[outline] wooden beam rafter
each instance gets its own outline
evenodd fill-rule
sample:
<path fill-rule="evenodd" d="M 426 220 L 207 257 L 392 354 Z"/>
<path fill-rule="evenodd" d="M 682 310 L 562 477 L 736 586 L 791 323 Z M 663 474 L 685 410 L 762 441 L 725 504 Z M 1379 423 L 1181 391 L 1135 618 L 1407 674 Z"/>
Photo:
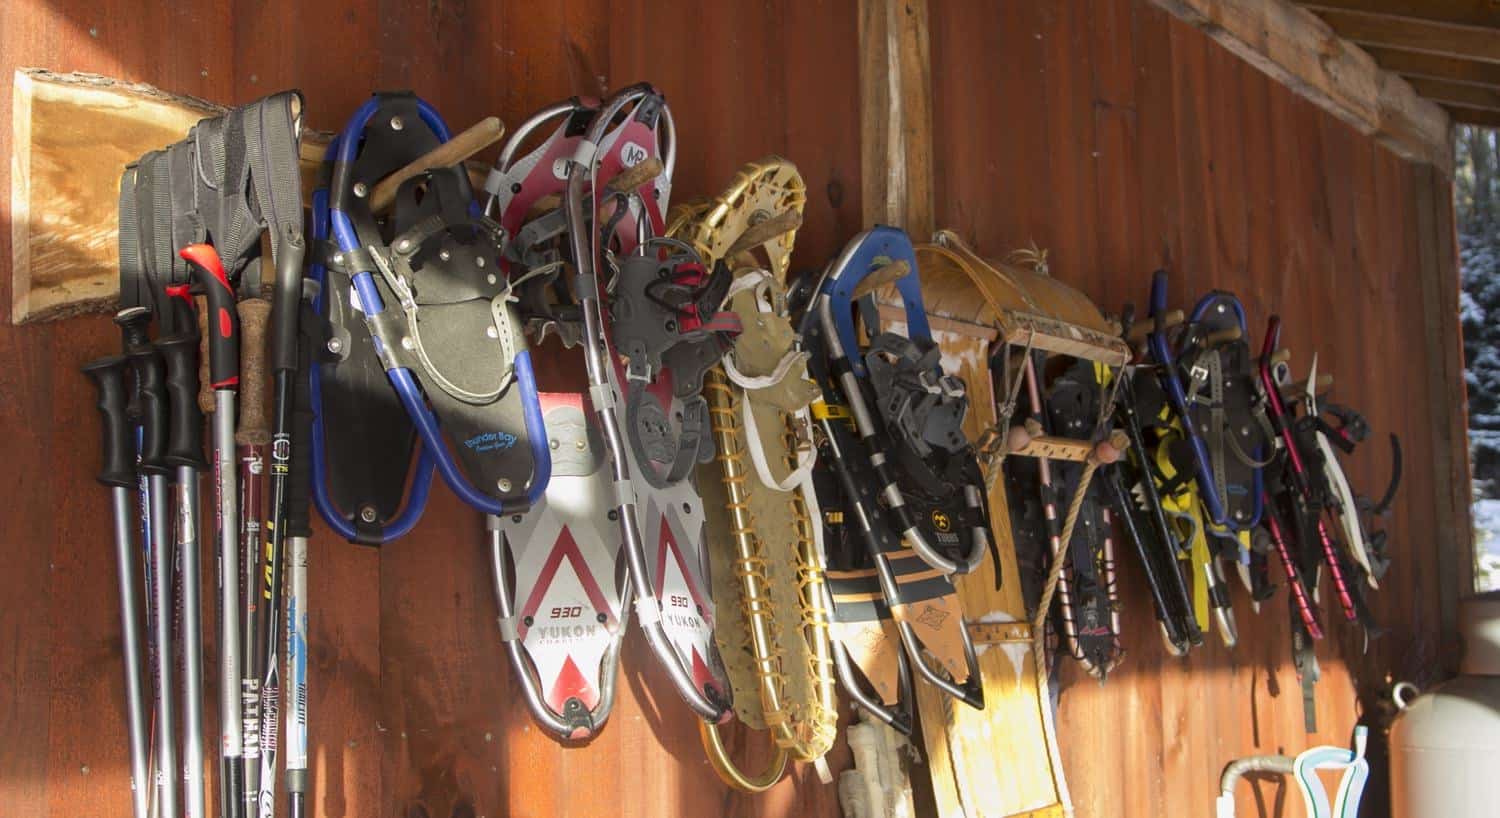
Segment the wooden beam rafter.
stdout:
<path fill-rule="evenodd" d="M 1420 78 L 1412 78 L 1408 81 L 1419 94 L 1439 104 L 1486 110 L 1500 111 L 1500 89 L 1496 89 L 1437 80 Z"/>
<path fill-rule="evenodd" d="M 1408 159 L 1433 165 L 1446 173 L 1451 170 L 1452 158 L 1448 115 L 1436 104 L 1421 98 L 1401 76 L 1381 69 L 1370 55 L 1341 36 L 1315 14 L 1286 0 L 1152 0 L 1153 4 L 1204 31 L 1208 36 L 1288 88 Z"/>
<path fill-rule="evenodd" d="M 1454 122 L 1464 124 L 1492 128 L 1500 128 L 1500 111 L 1476 109 L 1459 106 L 1444 106 Z"/>
<path fill-rule="evenodd" d="M 1383 69 L 1410 78 L 1416 77 L 1479 86 L 1500 87 L 1500 64 L 1395 49 L 1368 46 L 1364 47 Z"/>
<path fill-rule="evenodd" d="M 1299 0 L 1299 4 L 1316 11 L 1350 11 L 1434 22 L 1500 28 L 1500 3 L 1488 0 Z"/>
<path fill-rule="evenodd" d="M 1341 37 L 1360 45 L 1370 45 L 1475 60 L 1500 63 L 1500 30 L 1479 26 L 1439 23 L 1360 12 L 1334 10 L 1317 12 Z"/>

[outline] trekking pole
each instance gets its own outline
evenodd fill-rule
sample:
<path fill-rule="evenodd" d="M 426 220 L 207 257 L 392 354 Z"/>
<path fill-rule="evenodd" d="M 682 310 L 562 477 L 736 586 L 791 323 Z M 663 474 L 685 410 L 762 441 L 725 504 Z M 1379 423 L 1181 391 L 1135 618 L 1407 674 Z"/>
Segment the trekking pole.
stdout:
<path fill-rule="evenodd" d="M 211 403 L 216 507 L 217 570 L 220 666 L 219 687 L 220 755 L 220 815 L 224 818 L 241 818 L 243 813 L 242 720 L 240 695 L 241 673 L 239 586 L 239 519 L 234 440 L 236 397 L 239 381 L 239 326 L 234 294 L 216 250 L 209 244 L 196 244 L 183 248 L 179 254 L 188 264 L 204 292 L 207 307 L 200 314 L 200 331 L 207 344 L 205 384 L 212 389 Z"/>
<path fill-rule="evenodd" d="M 133 548 L 131 501 L 130 492 L 136 485 L 131 436 L 130 420 L 127 415 L 125 377 L 127 363 L 123 356 L 110 356 L 87 363 L 82 370 L 94 383 L 98 391 L 97 407 L 102 421 L 102 465 L 96 479 L 110 489 L 121 613 L 127 720 L 131 773 L 132 798 L 135 818 L 147 818 L 150 809 L 145 689 L 143 673 L 143 628 L 141 620 L 142 595 L 136 565 L 139 555 Z"/>
<path fill-rule="evenodd" d="M 313 306 L 318 290 L 317 283 L 307 278 L 304 283 L 293 430 L 294 434 L 287 518 L 288 571 L 287 640 L 288 711 L 286 737 L 286 778 L 291 818 L 304 818 L 308 783 L 308 716 L 307 712 L 308 608 L 307 574 L 308 540 L 311 534 L 309 504 L 311 493 L 311 458 L 313 414 L 310 377 L 320 333 L 316 331 L 318 316 Z"/>
<path fill-rule="evenodd" d="M 251 296 L 238 304 L 241 338 L 241 376 L 238 424 L 234 437 L 238 448 L 243 576 L 242 662 L 240 687 L 243 746 L 239 818 L 254 815 L 257 807 L 259 787 L 260 675 L 253 659 L 259 650 L 258 607 L 261 594 L 260 577 L 262 502 L 266 448 L 270 435 L 265 398 L 265 373 L 266 333 L 271 309 L 269 301 Z"/>
<path fill-rule="evenodd" d="M 140 470 L 148 476 L 146 509 L 148 513 L 151 550 L 151 616 L 155 644 L 156 709 L 155 720 L 156 785 L 159 818 L 179 818 L 176 778 L 176 712 L 173 696 L 174 657 L 172 623 L 172 554 L 169 531 L 167 465 L 165 461 L 167 414 L 164 361 L 146 334 L 152 311 L 145 307 L 132 307 L 119 312 L 114 319 L 122 330 L 126 355 L 135 376 L 141 422 Z"/>
<path fill-rule="evenodd" d="M 166 462 L 175 469 L 174 482 L 178 558 L 181 580 L 182 689 L 183 693 L 183 779 L 185 791 L 183 806 L 185 818 L 206 818 L 203 730 L 202 619 L 200 542 L 199 537 L 199 472 L 209 467 L 203 449 L 203 416 L 197 402 L 199 389 L 197 364 L 198 340 L 192 298 L 185 284 L 166 288 L 182 319 L 178 324 L 187 329 L 155 344 L 165 362 L 169 428 Z"/>
<path fill-rule="evenodd" d="M 277 743 L 279 736 L 280 673 L 279 660 L 282 635 L 280 625 L 282 597 L 283 549 L 286 537 L 293 429 L 292 418 L 298 355 L 298 326 L 301 303 L 304 244 L 300 233 L 290 231 L 277 265 L 272 301 L 270 336 L 270 362 L 273 373 L 273 420 L 271 444 L 271 499 L 263 569 L 264 582 L 258 615 L 260 643 L 256 666 L 260 673 L 261 721 L 258 817 L 271 818 L 275 811 Z"/>

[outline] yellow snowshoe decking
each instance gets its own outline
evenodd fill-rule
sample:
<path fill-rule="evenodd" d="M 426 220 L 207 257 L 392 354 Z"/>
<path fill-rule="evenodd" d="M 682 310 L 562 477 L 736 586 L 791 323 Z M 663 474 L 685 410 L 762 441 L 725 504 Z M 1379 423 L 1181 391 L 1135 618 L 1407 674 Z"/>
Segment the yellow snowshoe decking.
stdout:
<path fill-rule="evenodd" d="M 792 244 L 805 201 L 805 185 L 794 165 L 775 156 L 746 164 L 719 198 L 676 208 L 669 220 L 668 234 L 690 244 L 709 265 L 725 264 L 735 276 L 725 307 L 737 314 L 744 329 L 724 361 L 705 375 L 704 391 L 717 453 L 715 461 L 698 466 L 697 481 L 707 515 L 706 538 L 716 610 L 715 636 L 731 682 L 736 716 L 752 728 L 770 731 L 777 750 L 766 770 L 746 775 L 730 760 L 714 724 L 702 724 L 703 747 L 716 771 L 729 784 L 749 791 L 762 791 L 779 781 L 789 760 L 813 761 L 827 780 L 823 757 L 836 739 L 837 714 L 821 541 L 809 479 L 813 456 L 808 405 L 818 390 L 809 379 L 786 308 L 786 280 Z"/>

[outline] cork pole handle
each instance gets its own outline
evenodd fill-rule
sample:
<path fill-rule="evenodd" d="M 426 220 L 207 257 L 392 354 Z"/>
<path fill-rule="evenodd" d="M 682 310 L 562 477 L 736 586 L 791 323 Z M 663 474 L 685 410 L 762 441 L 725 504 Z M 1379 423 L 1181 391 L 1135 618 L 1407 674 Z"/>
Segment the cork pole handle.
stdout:
<path fill-rule="evenodd" d="M 271 310 L 270 302 L 260 298 L 250 298 L 239 302 L 237 306 L 241 333 L 241 374 L 238 421 L 235 437 L 237 445 L 267 445 L 271 439 L 267 400 L 267 333 Z"/>

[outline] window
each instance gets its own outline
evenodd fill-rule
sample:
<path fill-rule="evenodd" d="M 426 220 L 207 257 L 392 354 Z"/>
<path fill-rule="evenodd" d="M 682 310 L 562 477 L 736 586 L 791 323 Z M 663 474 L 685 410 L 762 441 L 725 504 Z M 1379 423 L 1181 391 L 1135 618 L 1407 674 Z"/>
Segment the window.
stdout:
<path fill-rule="evenodd" d="M 1495 129 L 1465 125 L 1456 126 L 1454 196 L 1463 290 L 1460 294 L 1468 400 L 1469 440 L 1473 490 L 1475 592 L 1500 590 L 1500 146 Z"/>

